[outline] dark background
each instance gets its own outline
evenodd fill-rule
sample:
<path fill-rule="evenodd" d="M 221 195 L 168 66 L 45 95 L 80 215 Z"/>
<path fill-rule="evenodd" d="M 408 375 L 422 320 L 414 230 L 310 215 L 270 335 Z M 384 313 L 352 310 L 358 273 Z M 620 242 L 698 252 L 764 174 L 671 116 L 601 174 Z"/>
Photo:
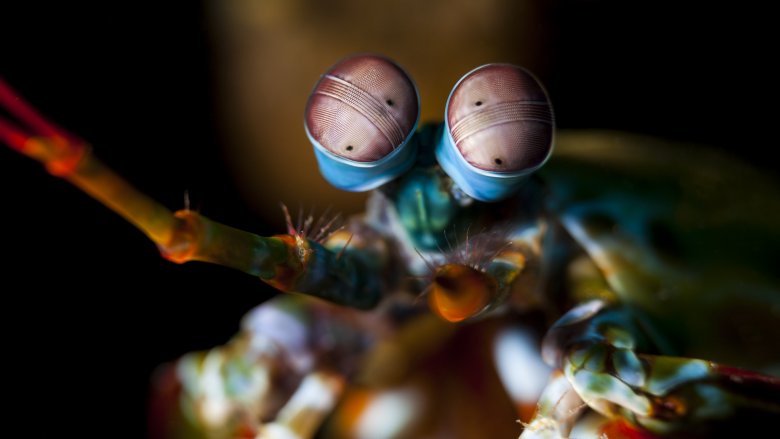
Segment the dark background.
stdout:
<path fill-rule="evenodd" d="M 205 349 L 225 342 L 236 330 L 242 314 L 274 293 L 250 276 L 199 263 L 178 266 L 160 259 L 154 246 L 121 219 L 65 183 L 47 175 L 38 164 L 5 149 L 0 149 L 0 212 L 4 260 L 0 278 L 3 301 L 6 377 L 21 390 L 13 399 L 29 430 L 143 437 L 148 382 L 156 366 L 191 350 Z M 0 75 L 48 117 L 94 144 L 98 156 L 142 190 L 169 207 L 181 208 L 185 189 L 190 192 L 193 207 L 219 221 L 260 234 L 278 233 L 247 209 L 226 166 L 220 145 L 224 138 L 215 104 L 214 49 L 202 2 L 135 2 L 97 6 L 34 3 L 0 9 Z M 544 24 L 550 31 L 544 54 L 548 68 L 540 77 L 553 97 L 559 127 L 621 129 L 703 144 L 728 151 L 774 173 L 773 150 L 776 146 L 776 72 L 768 66 L 777 53 L 776 41 L 764 25 L 768 12 L 664 1 L 591 1 L 554 1 Z"/>

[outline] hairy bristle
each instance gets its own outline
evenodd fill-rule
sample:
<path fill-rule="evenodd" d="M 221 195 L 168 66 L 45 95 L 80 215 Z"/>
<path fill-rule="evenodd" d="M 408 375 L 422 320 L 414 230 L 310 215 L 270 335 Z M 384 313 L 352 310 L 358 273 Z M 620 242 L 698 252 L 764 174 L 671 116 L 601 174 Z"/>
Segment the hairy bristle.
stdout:
<path fill-rule="evenodd" d="M 481 232 L 472 236 L 467 228 L 463 243 L 458 242 L 457 237 L 455 246 L 454 248 L 445 234 L 445 238 L 450 248 L 445 254 L 447 263 L 454 263 L 468 266 L 480 270 L 486 269 L 489 263 L 509 246 L 511 243 L 508 238 L 509 232 L 500 228 L 487 232 Z"/>
<path fill-rule="evenodd" d="M 281 207 L 284 214 L 288 234 L 313 241 L 321 244 L 327 241 L 334 233 L 343 229 L 342 220 L 340 213 L 331 214 L 331 207 L 326 209 L 318 217 L 314 213 L 313 207 L 306 216 L 302 207 L 301 207 L 298 214 L 297 221 L 294 225 L 291 215 L 287 207 L 282 202 Z"/>

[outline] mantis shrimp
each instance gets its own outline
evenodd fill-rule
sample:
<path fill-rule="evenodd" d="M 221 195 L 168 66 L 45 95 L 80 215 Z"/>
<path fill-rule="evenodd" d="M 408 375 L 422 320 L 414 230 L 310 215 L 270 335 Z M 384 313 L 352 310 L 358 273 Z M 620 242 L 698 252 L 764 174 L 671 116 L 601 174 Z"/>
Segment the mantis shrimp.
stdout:
<path fill-rule="evenodd" d="M 457 416 L 485 416 L 481 408 L 514 423 L 523 438 L 572 437 L 684 437 L 726 434 L 769 424 L 780 411 L 780 357 L 766 347 L 778 338 L 780 297 L 770 251 L 780 238 L 771 228 L 780 221 L 776 200 L 760 207 L 746 199 L 738 212 L 715 214 L 712 197 L 735 199 L 734 180 L 754 181 L 756 175 L 735 165 L 728 179 L 717 172 L 724 159 L 702 153 L 695 166 L 680 159 L 688 150 L 640 147 L 612 150 L 602 143 L 576 144 L 556 141 L 552 107 L 545 89 L 529 71 L 509 64 L 487 64 L 464 75 L 449 94 L 443 123 L 419 124 L 419 100 L 414 83 L 403 69 L 382 55 L 360 54 L 339 61 L 318 80 L 307 104 L 304 125 L 324 178 L 340 190 L 373 191 L 365 213 L 342 222 L 337 216 L 291 215 L 285 206 L 286 233 L 266 238 L 224 225 L 188 209 L 172 212 L 140 193 L 98 160 L 84 141 L 50 123 L 0 80 L 0 101 L 27 129 L 0 118 L 0 139 L 13 149 L 43 163 L 50 174 L 64 178 L 126 219 L 157 244 L 163 257 L 175 263 L 199 261 L 223 265 L 255 276 L 283 292 L 246 315 L 240 333 L 225 346 L 183 357 L 161 378 L 172 395 L 160 396 L 166 434 L 171 436 L 273 438 L 348 437 L 485 437 L 491 426 L 475 427 Z M 501 410 L 480 404 L 486 396 L 511 402 Z M 728 338 L 746 327 L 748 318 L 750 336 Z M 696 171 L 682 178 L 682 166 Z M 693 191 L 705 181 L 709 191 Z M 495 375 L 487 385 L 480 374 Z"/>

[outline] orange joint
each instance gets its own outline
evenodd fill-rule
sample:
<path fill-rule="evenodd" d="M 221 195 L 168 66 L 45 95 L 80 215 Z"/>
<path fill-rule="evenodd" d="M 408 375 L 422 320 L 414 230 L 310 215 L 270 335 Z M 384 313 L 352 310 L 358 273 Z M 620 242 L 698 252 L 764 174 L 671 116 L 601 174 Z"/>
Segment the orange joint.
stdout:
<path fill-rule="evenodd" d="M 191 260 L 198 250 L 200 238 L 203 233 L 203 229 L 199 215 L 187 210 L 181 210 L 174 213 L 175 225 L 168 242 L 164 245 L 159 245 L 159 249 L 162 256 L 166 259 L 172 262 L 181 264 Z"/>
<path fill-rule="evenodd" d="M 0 139 L 16 150 L 42 162 L 50 173 L 59 177 L 67 176 L 75 170 L 88 150 L 83 141 L 65 131 L 48 121 L 23 99 L 7 84 L 0 78 L 0 107 L 3 107 L 37 135 L 33 136 L 9 122 L 0 117 Z"/>
<path fill-rule="evenodd" d="M 66 147 L 60 148 L 56 155 L 45 162 L 45 166 L 48 172 L 54 176 L 59 177 L 66 177 L 75 171 L 91 149 L 83 144 L 71 144 Z"/>

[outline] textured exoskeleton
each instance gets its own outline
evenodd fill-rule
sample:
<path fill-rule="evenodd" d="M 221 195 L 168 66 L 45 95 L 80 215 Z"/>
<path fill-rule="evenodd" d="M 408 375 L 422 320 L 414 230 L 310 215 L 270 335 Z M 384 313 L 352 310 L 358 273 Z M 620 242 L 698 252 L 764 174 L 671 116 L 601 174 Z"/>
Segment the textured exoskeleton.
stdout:
<path fill-rule="evenodd" d="M 338 188 L 372 192 L 365 213 L 342 222 L 337 217 L 287 216 L 288 231 L 266 238 L 225 226 L 187 209 L 173 213 L 139 193 L 100 163 L 80 140 L 45 121 L 0 81 L 0 101 L 36 134 L 0 119 L 0 138 L 16 150 L 42 161 L 50 172 L 72 182 L 143 230 L 171 262 L 205 261 L 240 269 L 288 293 L 266 302 L 244 318 L 241 332 L 225 346 L 183 357 L 162 376 L 160 389 L 178 389 L 155 406 L 167 420 L 165 434 L 175 437 L 501 437 L 600 437 L 713 436 L 769 425 L 780 412 L 780 352 L 771 346 L 780 336 L 780 291 L 773 254 L 780 242 L 780 198 L 773 182 L 759 173 L 712 152 L 619 133 L 556 133 L 548 94 L 530 72 L 515 66 L 492 63 L 469 72 L 457 83 L 447 103 L 444 122 L 417 126 L 419 104 L 414 83 L 400 67 L 382 56 L 360 55 L 337 62 L 317 83 L 307 106 L 305 126 L 324 177 Z"/>

